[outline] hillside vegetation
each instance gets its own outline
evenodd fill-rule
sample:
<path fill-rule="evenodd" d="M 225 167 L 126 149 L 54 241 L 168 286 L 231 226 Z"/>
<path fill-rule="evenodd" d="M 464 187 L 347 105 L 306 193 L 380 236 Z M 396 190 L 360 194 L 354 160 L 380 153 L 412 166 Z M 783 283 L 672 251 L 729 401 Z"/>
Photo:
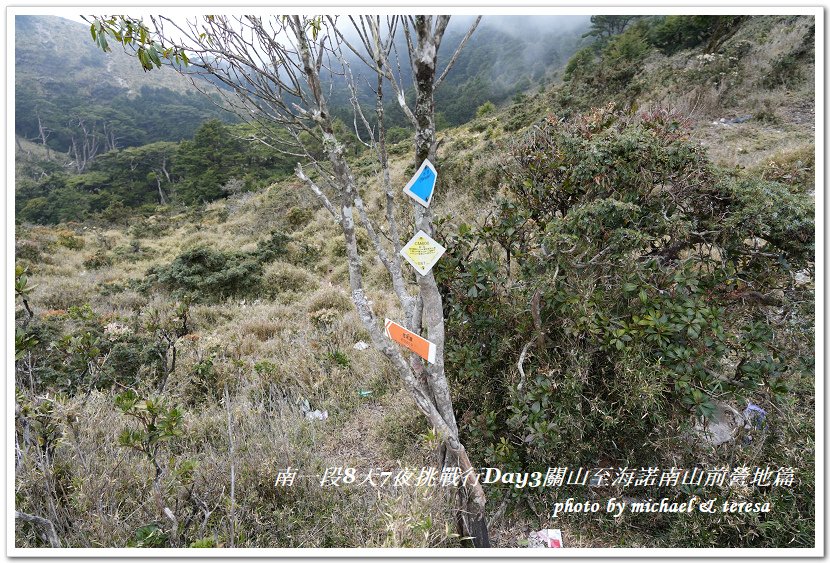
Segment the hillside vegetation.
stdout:
<path fill-rule="evenodd" d="M 477 105 L 472 112 L 438 99 L 438 109 L 462 124 L 441 128 L 435 214 L 442 219 L 436 237 L 448 250 L 435 269 L 447 310 L 447 367 L 461 433 L 475 465 L 544 472 L 548 467 L 792 467 L 797 475 L 792 487 L 725 486 L 720 490 L 596 487 L 520 490 L 505 484 L 486 487 L 491 540 L 496 547 L 525 547 L 531 530 L 562 528 L 566 547 L 812 547 L 815 536 L 814 336 L 815 172 L 814 18 L 793 16 L 715 17 L 635 18 L 615 32 L 598 33 L 566 63 L 537 71 L 540 82 L 522 92 L 474 97 L 476 76 L 448 91 Z M 434 465 L 437 439 L 379 352 L 359 345 L 370 340 L 350 300 L 343 234 L 294 177 L 292 160 L 244 140 L 256 134 L 247 125 L 200 122 L 179 138 L 106 152 L 78 175 L 39 144 L 23 140 L 16 155 L 15 507 L 51 520 L 64 547 L 459 547 L 448 489 L 436 487 L 319 486 L 319 475 L 332 466 L 390 471 Z M 550 515 L 554 503 L 573 497 L 600 500 L 631 495 L 641 498 L 707 496 L 773 505 L 769 514 Z M 387 204 L 376 159 L 351 138 L 346 142 L 368 211 L 381 217 Z M 765 424 L 741 426 L 730 440 L 715 446 L 703 432 L 728 409 L 742 411 L 751 403 L 766 410 Z M 364 263 L 369 298 L 378 317 L 401 318 L 382 263 Z M 392 183 L 402 187 L 414 172 L 410 134 L 400 129 L 390 148 Z M 49 546 L 38 525 L 16 521 L 17 546 Z M 278 473 L 290 466 L 300 471 L 292 487 L 274 486 Z"/>
<path fill-rule="evenodd" d="M 84 142 L 98 145 L 97 152 L 102 153 L 112 149 L 136 146 L 159 141 L 177 141 L 191 137 L 202 122 L 212 118 L 231 120 L 231 115 L 219 107 L 217 97 L 210 98 L 200 93 L 188 78 L 168 67 L 152 75 L 145 73 L 128 53 L 117 49 L 110 53 L 103 53 L 88 38 L 88 26 L 53 16 L 19 16 L 15 16 L 15 133 L 21 137 L 40 143 L 59 153 L 70 152 L 68 160 L 76 162 L 92 150 L 83 151 Z M 77 155 L 72 153 L 73 139 L 78 147 Z"/>

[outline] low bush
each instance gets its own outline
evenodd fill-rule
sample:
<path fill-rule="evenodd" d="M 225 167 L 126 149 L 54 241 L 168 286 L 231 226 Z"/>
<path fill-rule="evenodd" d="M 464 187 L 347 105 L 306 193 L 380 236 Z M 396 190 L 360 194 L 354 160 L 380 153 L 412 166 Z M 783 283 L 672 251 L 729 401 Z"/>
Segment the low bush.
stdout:
<path fill-rule="evenodd" d="M 262 240 L 257 243 L 257 248 L 253 256 L 258 260 L 263 263 L 272 261 L 287 254 L 287 245 L 291 239 L 287 236 L 277 231 L 271 231 L 269 238 Z"/>
<path fill-rule="evenodd" d="M 91 270 L 97 270 L 106 267 L 111 266 L 113 262 L 112 256 L 104 250 L 99 250 L 85 258 L 83 262 L 84 267 Z"/>
<path fill-rule="evenodd" d="M 482 117 L 494 112 L 496 109 L 495 105 L 492 102 L 488 101 L 478 107 L 476 111 L 476 117 Z"/>
<path fill-rule="evenodd" d="M 222 252 L 209 247 L 197 247 L 182 253 L 167 266 L 154 268 L 148 272 L 147 280 L 158 284 L 178 294 L 191 296 L 195 299 L 218 299 L 250 295 L 259 288 L 262 272 L 262 264 L 247 254 Z"/>
<path fill-rule="evenodd" d="M 688 139 L 683 119 L 663 111 L 633 116 L 608 107 L 563 123 L 553 118 L 514 144 L 509 196 L 498 212 L 477 230 L 464 224 L 444 240 L 448 252 L 435 269 L 445 300 L 447 324 L 446 370 L 459 394 L 457 400 L 462 438 L 481 464 L 532 472 L 552 465 L 594 467 L 604 462 L 615 467 L 695 466 L 705 444 L 692 438 L 694 421 L 709 420 L 724 401 L 742 410 L 750 403 L 788 408 L 791 390 L 813 377 L 799 357 L 813 355 L 810 338 L 799 340 L 799 333 L 811 324 L 812 292 L 791 286 L 793 272 L 811 265 L 814 255 L 813 199 L 785 185 L 752 177 L 739 177 L 713 168 L 700 146 Z M 774 451 L 767 438 L 747 449 L 739 443 L 706 458 L 722 463 L 759 456 L 799 468 L 803 455 Z M 809 513 L 811 482 L 809 476 L 794 502 L 797 512 Z M 763 533 L 752 545 L 783 545 L 784 533 Z M 714 536 L 722 545 L 748 545 L 725 529 Z M 806 318 L 794 324 L 783 320 L 782 310 Z M 774 492 L 756 489 L 753 502 Z M 781 530 L 793 524 L 783 509 Z M 703 537 L 687 538 L 685 545 L 699 545 Z"/>
<path fill-rule="evenodd" d="M 315 291 L 319 285 L 318 281 L 304 269 L 288 263 L 280 262 L 275 262 L 266 266 L 264 271 L 263 286 L 265 294 L 274 295 L 289 292 L 295 292 L 302 293 Z"/>
<path fill-rule="evenodd" d="M 260 241 L 253 252 L 224 252 L 205 246 L 198 246 L 184 252 L 175 258 L 169 265 L 150 268 L 143 285 L 158 285 L 181 297 L 186 297 L 199 301 L 215 301 L 230 297 L 248 297 L 257 295 L 262 289 L 261 285 L 264 265 L 273 260 L 286 254 L 290 238 L 274 230 L 268 239 Z"/>
<path fill-rule="evenodd" d="M 343 292 L 333 288 L 321 291 L 310 298 L 307 307 L 308 313 L 314 313 L 324 310 L 331 310 L 341 313 L 352 310 L 354 306 L 349 296 Z"/>
<path fill-rule="evenodd" d="M 79 250 L 84 248 L 84 239 L 75 235 L 76 234 L 69 230 L 60 230 L 57 234 L 57 244 L 71 250 Z"/>
<path fill-rule="evenodd" d="M 298 230 L 303 228 L 310 222 L 314 215 L 314 213 L 311 209 L 300 207 L 293 207 L 285 214 L 285 220 L 288 226 L 294 230 Z"/>
<path fill-rule="evenodd" d="M 36 360 L 26 370 L 31 379 L 18 382 L 27 386 L 35 385 L 36 389 L 64 392 L 70 394 L 108 388 L 117 383 L 123 386 L 135 385 L 146 373 L 159 370 L 159 359 L 157 342 L 146 332 L 137 330 L 128 323 L 109 319 L 96 314 L 88 304 L 80 306 L 71 306 L 66 310 L 56 310 L 56 314 L 46 315 L 36 319 L 26 327 L 26 333 L 38 343 L 31 349 Z"/>

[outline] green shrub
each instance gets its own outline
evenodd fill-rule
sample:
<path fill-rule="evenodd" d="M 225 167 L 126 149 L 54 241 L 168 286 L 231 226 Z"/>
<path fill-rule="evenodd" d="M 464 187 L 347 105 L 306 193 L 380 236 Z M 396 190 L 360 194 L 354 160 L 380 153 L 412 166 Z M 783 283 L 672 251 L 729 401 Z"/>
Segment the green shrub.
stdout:
<path fill-rule="evenodd" d="M 564 73 L 565 85 L 557 93 L 561 114 L 566 115 L 574 109 L 588 109 L 610 100 L 618 100 L 628 104 L 642 91 L 642 85 L 638 77 L 643 68 L 644 61 L 653 48 L 647 38 L 648 23 L 644 20 L 639 20 L 622 33 L 580 50 L 569 60 Z"/>
<path fill-rule="evenodd" d="M 194 541 L 190 543 L 189 548 L 215 548 L 220 547 L 217 543 L 216 538 L 212 537 L 206 537 Z"/>
<path fill-rule="evenodd" d="M 321 247 L 303 242 L 294 241 L 289 245 L 287 245 L 287 255 L 285 259 L 288 263 L 305 268 L 312 269 L 320 262 Z"/>
<path fill-rule="evenodd" d="M 804 80 L 805 62 L 813 59 L 814 55 L 813 38 L 812 32 L 796 49 L 779 57 L 773 61 L 771 67 L 762 80 L 762 84 L 766 87 L 772 89 L 780 86 L 785 87 L 792 87 Z"/>
<path fill-rule="evenodd" d="M 196 247 L 182 253 L 167 266 L 153 268 L 148 272 L 147 279 L 148 283 L 156 283 L 178 294 L 191 296 L 200 300 L 216 300 L 228 297 L 238 297 L 251 295 L 259 289 L 262 275 L 262 263 L 251 256 L 243 253 L 226 253 L 207 247 Z"/>
<path fill-rule="evenodd" d="M 508 118 L 502 125 L 504 130 L 509 132 L 516 131 L 531 124 L 535 120 L 535 116 L 530 114 L 523 105 L 513 105 L 507 114 Z"/>
<path fill-rule="evenodd" d="M 218 375 L 214 366 L 213 358 L 206 358 L 196 363 L 191 369 L 191 374 L 186 393 L 188 406 L 193 406 L 208 401 L 217 401 L 221 394 L 218 378 Z"/>
<path fill-rule="evenodd" d="M 489 123 L 485 120 L 477 120 L 470 126 L 470 130 L 476 133 L 482 132 L 488 129 Z"/>
<path fill-rule="evenodd" d="M 315 291 L 319 285 L 317 280 L 305 270 L 291 264 L 280 262 L 276 262 L 268 265 L 265 269 L 263 284 L 263 288 L 264 292 L 270 295 L 274 295 L 287 292 L 308 292 Z"/>
<path fill-rule="evenodd" d="M 476 111 L 476 117 L 482 117 L 492 113 L 496 110 L 495 106 L 492 102 L 488 101 L 478 107 Z"/>
<path fill-rule="evenodd" d="M 712 416 L 718 401 L 786 406 L 793 385 L 813 375 L 799 358 L 812 355 L 810 340 L 801 339 L 802 324 L 775 319 L 772 307 L 804 307 L 808 326 L 812 294 L 796 288 L 787 291 L 793 272 L 810 266 L 814 253 L 813 199 L 779 183 L 740 177 L 713 168 L 701 147 L 689 139 L 683 119 L 663 111 L 633 116 L 605 108 L 564 123 L 551 119 L 513 144 L 513 165 L 508 171 L 511 196 L 479 230 L 465 225 L 443 240 L 449 250 L 434 269 L 445 299 L 447 342 L 445 357 L 448 376 L 459 393 L 456 403 L 463 440 L 481 465 L 527 470 L 551 465 L 592 467 L 602 458 L 620 467 L 696 465 L 701 454 L 689 436 L 692 421 Z M 718 461 L 728 464 L 737 449 L 729 449 Z M 740 538 L 722 536 L 731 545 L 740 545 Z M 792 455 L 781 463 L 796 465 Z"/>
<path fill-rule="evenodd" d="M 139 452 L 153 465 L 156 481 L 161 474 L 164 461 L 161 455 L 163 445 L 183 435 L 183 420 L 184 412 L 176 405 L 170 406 L 165 398 L 159 396 L 143 398 L 131 389 L 118 394 L 114 400 L 115 406 L 126 416 L 136 421 L 138 424 L 124 429 L 119 435 L 118 441 L 120 446 Z"/>
<path fill-rule="evenodd" d="M 336 349 L 328 353 L 327 359 L 338 366 L 346 368 L 350 367 L 351 363 L 350 359 L 346 354 L 339 350 Z"/>
<path fill-rule="evenodd" d="M 57 244 L 71 250 L 79 250 L 84 248 L 84 239 L 75 235 L 72 231 L 66 230 L 62 230 L 57 233 Z"/>
<path fill-rule="evenodd" d="M 708 40 L 718 41 L 727 35 L 742 18 L 739 16 L 676 15 L 662 18 L 648 30 L 648 40 L 666 54 L 672 54 L 680 50 L 693 48 Z"/>
<path fill-rule="evenodd" d="M 300 229 L 307 225 L 313 217 L 314 212 L 310 209 L 299 207 L 293 207 L 285 214 L 285 219 L 288 226 L 294 230 Z"/>
<path fill-rule="evenodd" d="M 574 78 L 585 76 L 591 73 L 594 66 L 594 62 L 596 57 L 596 51 L 592 46 L 588 46 L 581 49 L 575 53 L 567 63 L 563 77 L 564 81 L 569 81 Z"/>
<path fill-rule="evenodd" d="M 159 285 L 181 296 L 186 296 L 198 300 L 214 301 L 229 297 L 243 297 L 254 296 L 260 291 L 264 264 L 287 254 L 290 238 L 276 231 L 272 231 L 269 238 L 259 241 L 255 250 L 251 252 L 224 252 L 202 246 L 193 248 L 182 253 L 167 266 L 155 267 L 149 270 L 143 285 Z"/>
<path fill-rule="evenodd" d="M 135 385 L 146 371 L 156 371 L 160 368 L 156 342 L 144 332 L 135 330 L 129 323 L 102 317 L 96 314 L 88 304 L 84 304 L 33 320 L 26 328 L 27 335 L 36 341 L 31 350 L 36 361 L 32 371 L 32 379 L 37 389 L 58 391 L 70 394 L 95 389 L 107 389 L 116 384 L 123 386 Z"/>
<path fill-rule="evenodd" d="M 104 250 L 98 250 L 93 254 L 85 258 L 83 262 L 84 267 L 91 270 L 97 270 L 106 267 L 111 266 L 113 262 L 112 256 Z"/>
<path fill-rule="evenodd" d="M 258 242 L 254 257 L 258 260 L 263 263 L 272 261 L 287 254 L 287 245 L 291 238 L 277 231 L 271 231 L 269 238 Z"/>
<path fill-rule="evenodd" d="M 409 140 L 414 136 L 414 132 L 407 128 L 397 126 L 393 126 L 388 129 L 386 133 L 386 140 L 389 145 L 396 145 L 404 141 Z"/>

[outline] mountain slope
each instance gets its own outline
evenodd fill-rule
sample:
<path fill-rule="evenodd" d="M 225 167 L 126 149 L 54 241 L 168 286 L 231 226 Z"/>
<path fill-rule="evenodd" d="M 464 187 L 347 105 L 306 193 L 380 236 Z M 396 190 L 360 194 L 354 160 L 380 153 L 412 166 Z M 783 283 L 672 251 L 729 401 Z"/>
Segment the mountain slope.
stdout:
<path fill-rule="evenodd" d="M 188 78 L 167 67 L 152 73 L 144 73 L 133 57 L 116 48 L 105 54 L 92 42 L 86 25 L 53 16 L 19 16 L 15 20 L 15 129 L 17 134 L 28 139 L 42 141 L 41 128 L 47 130 L 47 145 L 65 153 L 72 145 L 72 140 L 90 136 L 93 129 L 99 137 L 105 128 L 111 133 L 110 138 L 98 140 L 106 148 L 133 146 L 158 141 L 176 141 L 191 137 L 201 123 L 211 118 L 229 119 L 229 115 L 196 90 Z"/>
<path fill-rule="evenodd" d="M 514 96 L 550 83 L 561 68 L 574 52 L 586 42 L 580 37 L 588 28 L 588 16 L 484 16 L 435 95 L 438 127 L 461 125 L 474 117 L 478 107 L 486 102 L 501 104 Z M 459 16 L 452 19 L 441 46 L 438 73 L 442 72 L 472 23 L 472 17 Z M 402 32 L 396 39 L 400 61 L 391 57 L 406 90 L 410 104 L 414 103 L 411 68 L 405 54 L 407 49 Z M 351 110 L 345 84 L 340 83 L 332 93 L 332 105 L 340 108 L 338 114 L 347 122 L 352 121 L 348 114 Z M 408 122 L 394 100 L 388 100 L 387 114 L 391 125 L 408 127 Z M 374 103 L 370 86 L 373 81 L 355 70 L 358 88 L 362 88 L 362 101 L 370 105 Z M 347 51 L 354 69 L 362 68 L 360 62 Z"/>
<path fill-rule="evenodd" d="M 18 328 L 36 337 L 27 356 L 17 363 L 16 510 L 49 516 L 52 505 L 63 546 L 212 547 L 458 547 L 445 487 L 376 486 L 381 472 L 433 466 L 434 434 L 405 392 L 396 374 L 373 347 L 350 300 L 345 248 L 339 226 L 294 177 L 259 191 L 239 193 L 203 206 L 156 208 L 151 215 L 131 212 L 120 222 L 69 223 L 56 227 L 17 225 L 16 261 L 29 269 L 31 320 L 19 304 Z M 789 380 L 791 395 L 772 409 L 751 396 L 769 414 L 761 427 L 741 429 L 741 438 L 693 458 L 704 467 L 785 467 L 797 470 L 795 486 L 706 488 L 703 497 L 754 501 L 758 494 L 778 494 L 771 514 L 692 514 L 560 515 L 553 524 L 562 530 L 566 547 L 813 547 L 814 394 L 810 344 L 811 277 L 800 272 L 779 291 L 804 292 L 800 307 L 761 314 L 748 330 L 762 334 L 771 322 L 789 323 L 796 338 L 772 341 L 771 345 L 804 351 Z M 539 362 L 558 357 L 583 358 L 572 343 L 589 339 L 607 283 L 582 283 L 584 268 L 607 268 L 608 276 L 628 270 L 586 257 L 578 271 L 563 269 L 541 283 L 515 268 L 515 284 L 473 305 L 495 304 L 536 288 L 567 298 L 534 300 L 543 307 L 584 304 L 585 315 L 543 315 L 549 351 L 521 347 L 531 341 L 530 295 L 515 312 L 524 333 L 465 327 L 466 333 L 481 333 L 486 345 L 460 350 L 463 340 L 448 333 L 454 362 L 467 364 L 452 373 L 477 384 L 489 378 L 507 384 L 518 397 L 516 364 L 523 361 L 530 393 L 549 380 L 551 402 L 528 416 L 568 409 L 559 429 L 539 433 L 539 439 L 555 439 L 590 420 L 604 420 L 589 438 L 567 441 L 540 465 L 519 464 L 513 456 L 519 429 L 501 427 L 492 448 L 470 449 L 478 462 L 543 472 L 577 449 L 607 442 L 612 432 L 633 431 L 604 410 L 623 406 L 665 416 L 649 402 L 674 392 L 664 370 L 644 371 L 638 386 L 609 381 L 609 392 L 582 396 L 585 382 L 602 375 L 608 363 L 596 361 L 582 371 L 553 369 Z M 579 91 L 568 85 L 534 93 L 439 134 L 438 160 L 440 184 L 431 207 L 436 217 L 446 217 L 434 235 L 444 243 L 471 228 L 490 226 L 497 237 L 518 223 L 502 222 L 497 198 L 521 183 L 504 166 L 538 120 L 577 105 L 632 102 L 623 92 L 611 101 L 595 90 L 576 100 Z M 790 102 L 813 103 L 807 83 L 788 90 L 777 86 L 766 93 L 781 102 L 778 124 L 757 119 L 733 124 L 712 124 L 713 118 L 755 113 L 747 86 L 692 117 L 690 136 L 711 135 L 712 146 L 737 179 L 767 174 L 749 167 L 752 159 L 778 158 L 783 145 L 745 144 L 750 135 L 779 135 L 780 141 L 810 145 L 815 134 Z M 164 443 L 160 488 L 183 528 L 158 509 L 151 461 L 124 446 L 125 431 L 143 431 L 118 398 L 128 386 L 146 397 L 158 393 L 161 368 L 158 356 L 172 334 L 176 340 L 177 365 L 157 395 L 183 411 L 183 434 Z M 550 525 L 551 503 L 567 498 L 566 490 L 547 486 L 538 492 L 490 483 L 486 492 L 494 547 L 526 547 L 528 533 Z M 150 278 L 184 265 L 215 267 L 215 280 L 244 280 L 250 293 L 188 304 Z M 574 223 L 598 233 L 573 238 L 573 243 L 624 244 L 638 236 L 627 214 L 578 215 Z M 632 114 L 646 112 L 651 98 L 677 106 L 677 97 L 661 97 L 655 68 L 685 63 L 693 69 L 702 48 L 667 56 L 651 52 L 651 62 L 636 70 L 644 87 Z M 386 197 L 373 153 L 355 154 L 354 171 L 370 216 L 382 217 Z M 366 292 L 379 318 L 402 317 L 381 262 L 365 260 Z M 495 425 L 485 408 L 488 397 L 454 384 L 454 399 L 465 396 L 470 409 L 457 412 L 460 424 Z M 619 306 L 662 305 L 693 286 L 687 276 L 674 278 L 671 288 L 619 299 Z M 413 172 L 411 138 L 390 147 L 391 182 L 400 189 Z M 619 495 L 643 501 L 654 489 L 578 486 L 576 495 Z M 320 487 L 323 470 L 342 466 L 357 468 L 358 481 L 339 487 Z M 747 31 L 767 25 L 769 44 L 783 43 L 788 23 L 770 18 L 755 20 Z M 15 540 L 20 547 L 43 547 L 35 527 L 18 522 Z M 482 266 L 468 276 L 498 290 L 511 276 L 494 277 Z M 759 40 L 744 71 L 775 59 Z M 752 309 L 762 305 L 737 296 L 742 279 L 728 279 L 735 292 L 716 295 Z M 500 356 L 508 369 L 474 371 L 484 356 Z M 557 331 L 583 323 L 573 340 L 555 340 Z M 300 470 L 292 486 L 275 485 L 289 467 Z M 672 456 L 684 446 L 666 439 L 658 452 Z M 624 467 L 619 458 L 598 457 L 596 467 Z M 84 383 L 77 394 L 51 393 L 51 388 Z M 632 354 L 627 369 L 641 371 L 640 356 Z M 571 161 L 597 153 L 565 150 Z M 646 460 L 635 459 L 625 467 L 651 467 Z M 785 179 L 796 193 L 808 183 Z M 655 497 L 684 491 L 662 486 Z M 444 265 L 460 247 L 447 245 Z M 501 264 L 502 250 L 483 256 Z M 537 266 L 550 267 L 558 257 L 552 254 Z M 671 431 L 680 417 L 654 430 Z M 30 391 L 32 379 L 50 394 Z M 217 263 L 193 264 L 198 257 L 218 259 Z M 610 391 L 623 395 L 623 401 L 609 402 Z M 275 257 L 253 260 L 265 248 Z"/>
<path fill-rule="evenodd" d="M 99 93 L 108 89 L 124 90 L 131 96 L 137 96 L 143 87 L 162 87 L 181 93 L 187 93 L 195 90 L 189 80 L 170 68 L 164 68 L 152 73 L 145 73 L 132 57 L 116 46 L 111 53 L 103 53 L 90 38 L 89 26 L 56 16 L 30 16 L 18 15 L 15 19 L 15 51 L 16 81 L 31 83 L 39 94 L 48 93 L 68 83 L 76 84 L 79 94 L 98 97 Z"/>

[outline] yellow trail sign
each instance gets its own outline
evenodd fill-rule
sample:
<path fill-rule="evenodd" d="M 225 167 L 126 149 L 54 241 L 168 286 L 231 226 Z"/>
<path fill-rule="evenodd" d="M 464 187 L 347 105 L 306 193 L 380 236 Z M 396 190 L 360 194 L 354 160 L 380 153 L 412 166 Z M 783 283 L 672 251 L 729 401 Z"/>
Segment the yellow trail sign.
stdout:
<path fill-rule="evenodd" d="M 401 255 L 422 275 L 426 275 L 440 258 L 446 250 L 444 247 L 430 237 L 424 231 L 419 231 L 401 250 Z"/>

